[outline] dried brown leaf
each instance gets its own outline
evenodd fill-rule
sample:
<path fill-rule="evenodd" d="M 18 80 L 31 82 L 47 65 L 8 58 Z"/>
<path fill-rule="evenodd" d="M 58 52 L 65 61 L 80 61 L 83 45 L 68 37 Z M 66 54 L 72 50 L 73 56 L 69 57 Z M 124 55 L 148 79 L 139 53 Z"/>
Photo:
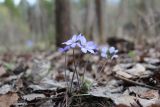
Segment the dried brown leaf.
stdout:
<path fill-rule="evenodd" d="M 9 94 L 1 95 L 0 98 L 0 107 L 9 107 L 15 103 L 16 103 L 19 97 L 17 94 L 18 93 L 7 93 Z"/>

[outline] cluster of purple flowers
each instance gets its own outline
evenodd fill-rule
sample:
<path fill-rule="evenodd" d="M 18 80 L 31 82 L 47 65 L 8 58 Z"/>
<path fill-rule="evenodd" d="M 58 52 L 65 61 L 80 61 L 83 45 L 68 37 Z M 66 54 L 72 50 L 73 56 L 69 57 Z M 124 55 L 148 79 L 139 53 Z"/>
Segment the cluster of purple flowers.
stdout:
<path fill-rule="evenodd" d="M 83 53 L 87 53 L 88 52 L 94 54 L 96 54 L 99 50 L 96 44 L 92 41 L 87 41 L 85 37 L 83 36 L 85 35 L 80 34 L 78 35 L 73 35 L 73 37 L 67 41 L 61 44 L 63 44 L 67 45 L 63 48 L 59 48 L 59 51 L 62 52 L 67 52 L 67 51 L 76 47 L 79 47 Z M 102 49 L 101 47 L 101 51 L 100 54 L 101 52 L 101 57 L 106 58 L 108 58 L 108 55 L 111 56 L 111 59 L 116 58 L 118 57 L 117 52 L 118 54 L 118 50 L 113 47 L 107 48 L 109 47 L 103 47 Z"/>
<path fill-rule="evenodd" d="M 101 57 L 106 58 L 111 57 L 111 59 L 117 58 L 118 57 L 117 52 L 118 54 L 118 50 L 114 48 L 116 47 L 109 47 L 111 48 L 107 47 L 103 47 L 101 50 Z"/>

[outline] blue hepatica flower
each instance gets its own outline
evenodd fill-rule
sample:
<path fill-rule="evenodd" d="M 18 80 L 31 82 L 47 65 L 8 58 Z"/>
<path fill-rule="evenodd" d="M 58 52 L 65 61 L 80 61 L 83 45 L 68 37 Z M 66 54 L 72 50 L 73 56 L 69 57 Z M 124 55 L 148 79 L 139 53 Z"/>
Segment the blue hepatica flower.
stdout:
<path fill-rule="evenodd" d="M 63 44 L 67 45 L 63 48 L 59 48 L 59 51 L 62 52 L 67 52 L 69 49 L 74 48 L 77 46 L 80 47 L 81 51 L 84 53 L 91 52 L 89 53 L 96 54 L 97 51 L 98 53 L 97 45 L 92 41 L 87 41 L 85 37 L 81 34 L 77 35 L 73 35 L 73 37 L 67 41 L 61 44 Z M 109 56 L 111 59 L 116 58 L 118 57 L 117 52 L 118 54 L 118 50 L 113 47 L 107 48 L 109 47 L 103 47 L 101 50 L 101 57 L 106 58 Z"/>
<path fill-rule="evenodd" d="M 114 54 L 118 53 L 118 50 L 114 48 L 116 47 L 111 47 L 109 48 L 109 52 L 110 54 Z"/>
<path fill-rule="evenodd" d="M 112 60 L 113 59 L 118 57 L 117 52 L 118 54 L 118 52 L 117 48 L 116 50 L 115 47 L 109 47 L 111 48 L 103 47 L 101 50 L 101 57 L 107 58 L 108 57 L 108 53 Z"/>
<path fill-rule="evenodd" d="M 118 50 L 116 49 L 114 48 L 116 47 L 110 47 L 109 50 L 110 56 L 111 54 L 111 59 L 117 58 L 118 57 L 117 52 L 118 54 Z"/>
<path fill-rule="evenodd" d="M 78 38 L 81 44 L 81 45 L 85 45 L 87 42 L 86 38 L 82 35 L 79 35 L 79 38 Z"/>
<path fill-rule="evenodd" d="M 106 58 L 107 58 L 108 48 L 109 47 L 103 47 L 101 50 L 101 57 Z"/>
<path fill-rule="evenodd" d="M 71 48 L 75 48 L 76 47 L 79 36 L 75 35 L 73 35 L 73 37 L 67 41 L 61 44 L 64 44 L 71 47 Z"/>
<path fill-rule="evenodd" d="M 90 41 L 89 42 L 85 42 L 87 43 L 80 46 L 81 47 L 81 51 L 84 53 L 91 52 L 89 53 L 94 53 L 95 48 L 96 50 L 96 44 L 95 46 L 94 42 Z"/>
<path fill-rule="evenodd" d="M 70 48 L 70 46 L 66 46 L 63 48 L 59 48 L 58 51 L 64 53 L 62 52 L 67 52 Z"/>
<path fill-rule="evenodd" d="M 96 53 L 93 51 L 97 49 L 97 46 L 94 42 L 90 41 L 87 42 L 86 38 L 85 37 L 81 35 L 79 38 L 80 42 L 78 45 L 81 49 L 82 52 L 85 53 L 89 52 L 92 53 Z"/>

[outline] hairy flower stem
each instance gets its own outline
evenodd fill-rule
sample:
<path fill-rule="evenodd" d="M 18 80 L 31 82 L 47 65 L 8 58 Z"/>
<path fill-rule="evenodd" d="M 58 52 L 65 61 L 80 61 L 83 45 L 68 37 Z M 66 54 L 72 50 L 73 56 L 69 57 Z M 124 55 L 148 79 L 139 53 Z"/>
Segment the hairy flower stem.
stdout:
<path fill-rule="evenodd" d="M 73 79 L 74 79 L 75 72 L 74 70 L 72 77 L 70 89 L 70 94 L 72 90 Z"/>
<path fill-rule="evenodd" d="M 74 62 L 74 66 L 77 78 L 79 88 L 80 88 L 80 84 L 79 75 L 77 69 L 77 67 L 75 61 L 75 57 L 74 48 L 73 50 L 73 56 L 74 60 L 73 58 Z"/>
<path fill-rule="evenodd" d="M 67 60 L 66 51 L 65 54 L 65 79 L 67 86 L 67 90 L 69 86 L 67 79 Z"/>
<path fill-rule="evenodd" d="M 65 52 L 65 79 L 67 87 L 66 89 L 65 98 L 65 107 L 68 107 L 68 94 L 69 88 L 69 84 L 67 80 L 67 54 L 66 56 L 67 52 Z"/>
<path fill-rule="evenodd" d="M 83 74 L 82 81 L 82 85 L 84 82 L 84 77 L 86 70 L 87 64 L 88 66 L 90 56 L 89 55 L 87 62 L 85 64 Z"/>
<path fill-rule="evenodd" d="M 79 90 L 80 89 L 80 85 L 79 81 L 80 83 L 77 70 L 75 62 L 75 53 L 73 48 L 73 60 L 74 66 L 74 70 L 71 82 L 70 92 L 71 92 L 72 87 L 75 74 L 76 74 L 78 83 Z"/>

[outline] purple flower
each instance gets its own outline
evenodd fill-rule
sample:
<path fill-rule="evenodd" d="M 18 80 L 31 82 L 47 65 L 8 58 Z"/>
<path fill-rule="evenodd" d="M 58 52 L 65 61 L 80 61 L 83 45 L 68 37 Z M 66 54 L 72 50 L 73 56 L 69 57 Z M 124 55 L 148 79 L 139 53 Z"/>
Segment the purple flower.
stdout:
<path fill-rule="evenodd" d="M 93 51 L 97 49 L 97 46 L 94 42 L 90 41 L 87 42 L 86 38 L 81 34 L 78 36 L 78 41 L 80 41 L 80 43 L 76 44 L 82 49 L 80 50 L 84 53 L 90 52 L 91 53 L 96 53 Z"/>
<path fill-rule="evenodd" d="M 63 48 L 59 48 L 58 51 L 64 53 L 62 52 L 67 52 L 70 48 L 70 46 L 66 46 Z"/>
<path fill-rule="evenodd" d="M 76 47 L 79 36 L 75 35 L 73 35 L 73 37 L 67 41 L 61 44 L 64 44 L 71 47 L 71 48 L 75 48 Z"/>
<path fill-rule="evenodd" d="M 101 57 L 107 58 L 108 48 L 107 47 L 103 47 L 101 50 Z"/>
<path fill-rule="evenodd" d="M 90 52 L 91 53 L 95 53 L 94 50 L 98 48 L 97 47 L 95 43 L 91 41 L 87 42 L 86 42 L 84 38 L 81 38 L 84 40 L 81 40 L 81 44 L 78 44 L 78 46 L 82 49 L 80 50 L 84 53 Z"/>
<path fill-rule="evenodd" d="M 117 52 L 118 54 L 118 50 L 116 49 L 114 48 L 116 47 L 110 47 L 109 50 L 110 56 L 111 54 L 111 59 L 117 58 L 118 57 Z"/>
<path fill-rule="evenodd" d="M 31 48 L 32 46 L 33 48 L 34 42 L 31 40 L 27 40 L 26 42 L 26 46 Z"/>
<path fill-rule="evenodd" d="M 115 47 L 111 47 L 110 46 L 109 51 L 110 54 L 114 54 L 118 53 L 118 50 L 115 49 Z"/>
<path fill-rule="evenodd" d="M 81 45 L 85 45 L 87 42 L 86 38 L 82 35 L 78 35 L 80 36 L 78 38 L 81 44 Z"/>
<path fill-rule="evenodd" d="M 78 41 L 82 40 L 80 39 L 84 37 L 85 38 L 81 33 L 78 35 L 77 36 L 77 41 Z"/>
<path fill-rule="evenodd" d="M 114 48 L 116 47 L 109 47 L 111 48 L 103 47 L 101 50 L 101 57 L 107 58 L 109 54 L 109 56 L 112 60 L 113 59 L 118 57 L 117 52 L 118 54 L 118 50 Z"/>

